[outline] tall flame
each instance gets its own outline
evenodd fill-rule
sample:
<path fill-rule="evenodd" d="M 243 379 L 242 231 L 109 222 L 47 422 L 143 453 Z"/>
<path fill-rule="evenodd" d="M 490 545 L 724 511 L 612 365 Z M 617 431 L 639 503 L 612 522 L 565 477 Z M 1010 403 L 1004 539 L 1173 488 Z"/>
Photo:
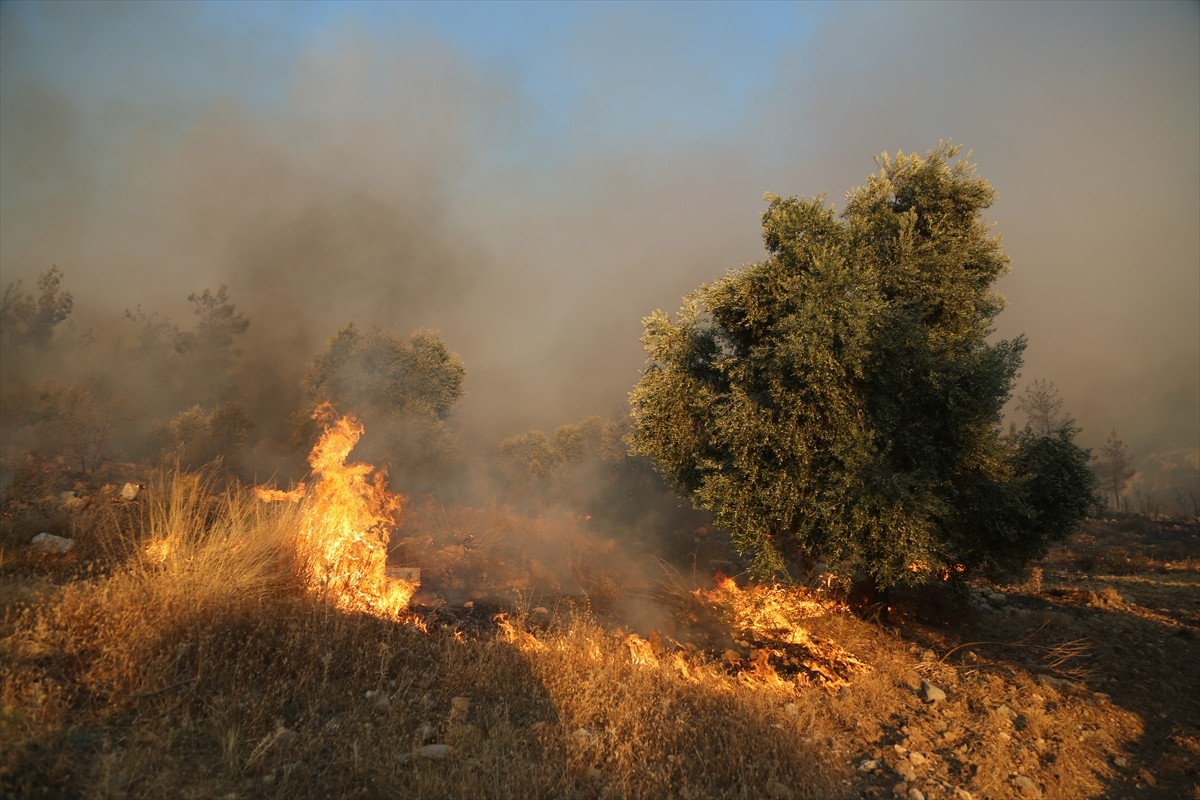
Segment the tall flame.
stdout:
<path fill-rule="evenodd" d="M 307 587 L 312 595 L 344 610 L 363 611 L 382 616 L 396 616 L 404 610 L 417 587 L 413 582 L 387 578 L 386 571 L 387 549 L 395 515 L 400 509 L 403 498 L 387 489 L 385 474 L 364 463 L 346 463 L 346 459 L 363 434 L 365 428 L 352 416 L 338 416 L 329 402 L 321 404 L 312 416 L 324 425 L 324 431 L 309 457 L 313 480 L 290 493 L 261 488 L 257 493 L 263 501 L 288 500 L 301 502 L 301 527 L 298 538 Z"/>

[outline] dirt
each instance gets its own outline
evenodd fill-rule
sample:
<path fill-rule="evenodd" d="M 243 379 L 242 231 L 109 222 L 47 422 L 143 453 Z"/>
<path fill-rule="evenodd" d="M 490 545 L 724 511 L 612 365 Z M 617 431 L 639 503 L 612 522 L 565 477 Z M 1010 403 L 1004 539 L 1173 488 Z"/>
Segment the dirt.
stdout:
<path fill-rule="evenodd" d="M 1070 780 L 1099 780 L 1097 796 L 1112 798 L 1200 798 L 1200 553 L 1200 524 L 1125 518 L 1089 522 L 1085 529 L 1031 568 L 1026 581 L 1007 585 L 975 584 L 962 609 L 921 606 L 919 597 L 902 598 L 894 612 L 898 634 L 923 656 L 920 672 L 949 689 L 950 701 L 897 720 L 898 731 L 880 738 L 881 746 L 907 741 L 901 746 L 942 755 L 924 779 L 956 788 L 980 771 L 985 754 L 1008 758 L 1009 785 L 1001 796 L 1066 796 Z M 965 749 L 950 746 L 960 738 L 945 731 L 957 714 L 953 686 L 972 685 L 971 701 L 992 713 L 974 715 L 975 725 L 960 737 L 973 743 Z M 1060 770 L 1063 751 L 1071 756 L 1071 770 Z M 1016 779 L 1023 775 L 1033 782 L 1023 791 Z M 879 796 L 878 787 L 867 786 L 863 796 Z"/>

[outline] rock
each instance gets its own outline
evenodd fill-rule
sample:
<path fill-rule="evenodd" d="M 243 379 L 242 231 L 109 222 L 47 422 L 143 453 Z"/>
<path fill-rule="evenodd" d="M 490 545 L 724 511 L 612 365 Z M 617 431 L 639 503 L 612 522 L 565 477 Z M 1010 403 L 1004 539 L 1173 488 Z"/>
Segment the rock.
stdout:
<path fill-rule="evenodd" d="M 1153 774 L 1146 769 L 1141 769 L 1138 773 L 1138 778 L 1144 783 L 1154 788 L 1157 784 L 1156 779 Z"/>
<path fill-rule="evenodd" d="M 872 772 L 877 769 L 879 765 L 877 760 L 873 759 L 864 759 L 858 766 L 857 771 L 867 773 Z"/>
<path fill-rule="evenodd" d="M 1077 684 L 1070 680 L 1056 677 L 1045 674 L 1040 674 L 1036 676 L 1036 681 L 1040 684 L 1062 690 L 1068 690 L 1077 688 Z"/>
<path fill-rule="evenodd" d="M 907 797 L 908 787 L 907 783 L 902 782 L 894 785 L 892 791 L 895 796 L 901 798 Z"/>
<path fill-rule="evenodd" d="M 915 780 L 917 776 L 914 768 L 912 764 L 906 760 L 900 760 L 895 768 L 896 773 L 907 782 L 911 782 Z"/>
<path fill-rule="evenodd" d="M 61 493 L 59 500 L 59 506 L 64 509 L 77 509 L 85 505 L 86 501 L 82 498 L 78 497 L 72 489 Z"/>
<path fill-rule="evenodd" d="M 139 483 L 125 482 L 120 492 L 120 496 L 123 500 L 132 501 L 136 499 L 144 487 L 144 485 Z"/>
<path fill-rule="evenodd" d="M 925 800 L 925 795 L 918 788 L 914 787 L 910 787 L 907 794 L 908 800 Z"/>
<path fill-rule="evenodd" d="M 962 788 L 955 788 L 952 795 L 955 800 L 974 800 L 972 793 Z"/>
<path fill-rule="evenodd" d="M 1117 756 L 1113 758 L 1113 764 L 1117 767 L 1123 769 L 1127 768 L 1129 765 L 1128 759 L 1123 756 Z"/>
<path fill-rule="evenodd" d="M 288 748 L 299 739 L 299 733 L 291 729 L 284 727 L 279 727 L 274 734 L 274 745 L 282 749 Z"/>
<path fill-rule="evenodd" d="M 922 680 L 921 685 L 920 694 L 927 702 L 934 703 L 940 702 L 946 700 L 946 694 L 944 690 L 930 683 L 926 680 Z"/>
<path fill-rule="evenodd" d="M 33 537 L 31 544 L 36 548 L 44 552 L 56 552 L 63 553 L 67 552 L 73 548 L 75 543 L 73 539 L 59 536 L 46 532 L 42 532 Z"/>
<path fill-rule="evenodd" d="M 926 763 L 928 760 L 926 756 L 919 752 L 910 752 L 908 756 L 910 762 L 915 766 L 920 766 Z"/>
<path fill-rule="evenodd" d="M 766 789 L 767 795 L 773 800 L 788 800 L 791 794 L 787 787 L 777 780 L 772 780 L 767 783 Z"/>
<path fill-rule="evenodd" d="M 415 754 L 420 757 L 437 761 L 444 760 L 448 757 L 450 750 L 449 745 L 442 743 L 435 743 L 426 745 L 416 748 Z"/>
<path fill-rule="evenodd" d="M 1042 793 L 1033 780 L 1023 775 L 1018 775 L 1014 777 L 1013 782 L 1022 797 L 1027 797 L 1033 800 L 1040 800 Z"/>

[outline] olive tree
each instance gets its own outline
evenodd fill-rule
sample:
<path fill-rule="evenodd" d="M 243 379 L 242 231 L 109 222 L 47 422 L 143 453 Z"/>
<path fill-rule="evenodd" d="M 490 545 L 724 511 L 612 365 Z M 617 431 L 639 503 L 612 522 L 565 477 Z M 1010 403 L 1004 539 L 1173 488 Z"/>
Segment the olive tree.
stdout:
<path fill-rule="evenodd" d="M 415 330 L 407 339 L 374 326 L 362 330 L 351 323 L 337 333 L 309 363 L 303 389 L 312 403 L 332 402 L 339 411 L 352 413 L 361 418 L 369 433 L 362 446 L 364 453 L 401 467 L 409 491 L 430 489 L 458 457 L 459 444 L 446 419 L 463 394 L 466 369 L 461 357 L 448 348 L 436 330 Z M 316 437 L 307 413 L 303 415 L 302 439 L 307 446 Z"/>
<path fill-rule="evenodd" d="M 1001 414 L 1022 361 L 1025 339 L 993 341 L 993 321 L 1004 303 L 991 287 L 1009 261 L 983 214 L 995 193 L 955 145 L 943 144 L 925 155 L 879 156 L 879 170 L 849 194 L 840 215 L 823 198 L 768 197 L 761 224 L 768 258 L 691 292 L 674 318 L 656 310 L 643 324 L 648 363 L 631 396 L 634 450 L 652 458 L 667 481 L 700 508 L 709 510 L 760 574 L 786 572 L 789 560 L 818 557 L 856 565 L 868 579 L 883 587 L 974 567 L 1009 566 L 1040 552 L 1051 538 L 1065 535 L 1082 515 L 1077 504 L 1056 516 L 1039 503 L 1092 495 L 1087 453 L 1074 445 L 1070 428 L 1042 437 L 1003 432 Z"/>

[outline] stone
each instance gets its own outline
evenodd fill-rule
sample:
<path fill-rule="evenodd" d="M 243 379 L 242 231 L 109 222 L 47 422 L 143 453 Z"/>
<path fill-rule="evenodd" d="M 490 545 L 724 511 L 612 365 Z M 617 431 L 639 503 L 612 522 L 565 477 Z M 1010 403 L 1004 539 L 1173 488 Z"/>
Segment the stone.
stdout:
<path fill-rule="evenodd" d="M 866 773 L 872 772 L 877 769 L 879 765 L 877 760 L 873 759 L 864 759 L 858 766 L 858 771 Z"/>
<path fill-rule="evenodd" d="M 435 743 L 426 745 L 416 748 L 415 753 L 417 756 L 431 760 L 444 760 L 448 757 L 450 750 L 449 745 L 442 743 Z"/>
<path fill-rule="evenodd" d="M 974 800 L 972 793 L 962 788 L 955 788 L 952 795 L 955 800 Z"/>
<path fill-rule="evenodd" d="M 42 532 L 33 537 L 31 544 L 36 548 L 44 552 L 55 552 L 64 553 L 69 551 L 73 548 L 75 543 L 73 539 L 59 536 L 46 532 Z"/>
<path fill-rule="evenodd" d="M 131 501 L 136 500 L 145 485 L 138 483 L 126 482 L 122 487 L 120 494 L 121 499 L 127 501 Z"/>
<path fill-rule="evenodd" d="M 907 782 L 913 782 L 917 777 L 915 769 L 911 763 L 906 760 L 900 760 L 895 767 L 895 772 Z"/>
<path fill-rule="evenodd" d="M 1127 768 L 1129 765 L 1128 759 L 1123 756 L 1117 756 L 1113 758 L 1113 764 L 1117 767 L 1123 769 Z"/>
<path fill-rule="evenodd" d="M 59 506 L 64 509 L 78 509 L 85 505 L 86 501 L 80 497 L 72 490 L 68 490 L 60 493 Z"/>
<path fill-rule="evenodd" d="M 915 766 L 920 766 L 926 763 L 928 760 L 926 756 L 919 752 L 910 752 L 908 756 L 910 762 Z"/>
<path fill-rule="evenodd" d="M 927 702 L 934 703 L 940 702 L 946 700 L 946 695 L 945 691 L 926 680 L 922 680 L 920 694 Z"/>
<path fill-rule="evenodd" d="M 910 787 L 907 794 L 908 800 L 925 800 L 925 796 L 922 791 L 915 787 Z"/>
<path fill-rule="evenodd" d="M 1022 797 L 1027 797 L 1033 800 L 1040 800 L 1042 793 L 1033 780 L 1026 776 L 1022 775 L 1018 775 L 1014 777 L 1013 782 Z"/>

